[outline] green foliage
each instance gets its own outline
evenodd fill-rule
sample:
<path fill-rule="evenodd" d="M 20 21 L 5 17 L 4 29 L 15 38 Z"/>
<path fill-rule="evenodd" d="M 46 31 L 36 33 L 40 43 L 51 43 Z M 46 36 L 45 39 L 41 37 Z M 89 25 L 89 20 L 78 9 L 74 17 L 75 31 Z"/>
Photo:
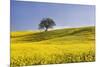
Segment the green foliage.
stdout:
<path fill-rule="evenodd" d="M 43 18 L 40 23 L 39 25 L 39 29 L 44 29 L 44 27 L 46 32 L 48 29 L 49 28 L 51 28 L 56 25 L 54 21 L 50 18 Z"/>

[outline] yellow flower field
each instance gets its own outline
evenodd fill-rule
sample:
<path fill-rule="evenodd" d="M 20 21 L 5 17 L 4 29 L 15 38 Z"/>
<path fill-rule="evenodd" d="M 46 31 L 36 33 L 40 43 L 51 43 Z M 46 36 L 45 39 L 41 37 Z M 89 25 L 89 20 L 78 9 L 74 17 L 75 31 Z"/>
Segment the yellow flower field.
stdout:
<path fill-rule="evenodd" d="M 54 64 L 67 63 L 84 62 L 90 62 L 95 61 L 95 27 L 82 27 L 80 28 L 71 28 L 65 29 L 53 30 L 45 32 L 33 31 L 29 31 L 15 32 L 11 32 L 11 67 L 26 66 L 32 65 L 49 64 Z"/>

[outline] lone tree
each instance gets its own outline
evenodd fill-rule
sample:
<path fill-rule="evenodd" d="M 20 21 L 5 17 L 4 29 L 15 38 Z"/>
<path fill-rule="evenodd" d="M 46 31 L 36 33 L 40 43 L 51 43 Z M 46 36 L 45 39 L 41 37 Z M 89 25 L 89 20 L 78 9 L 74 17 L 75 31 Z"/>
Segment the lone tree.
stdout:
<path fill-rule="evenodd" d="M 50 18 L 43 18 L 40 23 L 39 25 L 39 29 L 45 29 L 45 32 L 48 31 L 49 28 L 54 28 L 52 27 L 56 25 L 54 21 Z"/>

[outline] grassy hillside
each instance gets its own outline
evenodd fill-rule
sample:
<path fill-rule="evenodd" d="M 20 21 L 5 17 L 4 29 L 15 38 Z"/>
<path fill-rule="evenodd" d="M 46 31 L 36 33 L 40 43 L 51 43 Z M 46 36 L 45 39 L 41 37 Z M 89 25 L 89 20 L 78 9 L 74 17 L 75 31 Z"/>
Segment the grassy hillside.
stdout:
<path fill-rule="evenodd" d="M 13 32 L 11 33 L 11 37 L 14 38 L 12 39 L 16 41 L 14 42 L 40 42 L 41 41 L 54 39 L 57 38 L 55 39 L 59 38 L 62 40 L 64 40 L 60 38 L 67 38 L 70 39 L 67 37 L 71 36 L 80 37 L 88 39 L 90 39 L 86 37 L 86 36 L 90 37 L 88 36 L 94 35 L 95 31 L 94 33 L 94 27 L 84 27 L 82 28 L 76 28 L 64 29 L 56 30 L 45 32 L 39 32 L 35 33 L 37 32 L 31 32 L 33 31 L 29 32 L 25 31 L 27 32 L 23 31 L 25 32 Z M 92 40 L 94 38 L 93 36 Z"/>
<path fill-rule="evenodd" d="M 92 27 L 86 27 L 74 28 L 70 28 L 55 30 L 53 30 L 45 32 L 41 32 L 37 31 L 38 32 L 32 31 L 34 32 L 30 31 L 15 32 L 11 32 L 11 66 L 18 66 L 29 65 L 46 64 L 64 63 L 77 62 L 83 62 L 94 61 L 95 59 L 95 36 L 94 38 L 95 34 L 95 27 L 91 26 Z"/>

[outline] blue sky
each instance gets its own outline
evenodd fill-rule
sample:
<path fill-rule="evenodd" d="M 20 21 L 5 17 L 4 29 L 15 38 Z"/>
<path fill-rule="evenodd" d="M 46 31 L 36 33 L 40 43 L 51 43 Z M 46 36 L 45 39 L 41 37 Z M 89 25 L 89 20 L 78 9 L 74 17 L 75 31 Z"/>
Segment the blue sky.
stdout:
<path fill-rule="evenodd" d="M 95 24 L 95 6 L 93 5 L 80 5 L 76 4 L 78 5 L 72 4 L 59 4 L 49 3 L 35 2 L 31 2 L 17 1 L 13 1 L 15 0 L 11 1 L 11 31 L 15 31 L 30 30 L 38 30 L 38 25 L 40 22 L 42 18 L 50 17 L 51 18 L 55 21 L 56 25 L 55 29 L 56 28 L 65 27 L 73 27 L 88 26 L 94 26 Z"/>

